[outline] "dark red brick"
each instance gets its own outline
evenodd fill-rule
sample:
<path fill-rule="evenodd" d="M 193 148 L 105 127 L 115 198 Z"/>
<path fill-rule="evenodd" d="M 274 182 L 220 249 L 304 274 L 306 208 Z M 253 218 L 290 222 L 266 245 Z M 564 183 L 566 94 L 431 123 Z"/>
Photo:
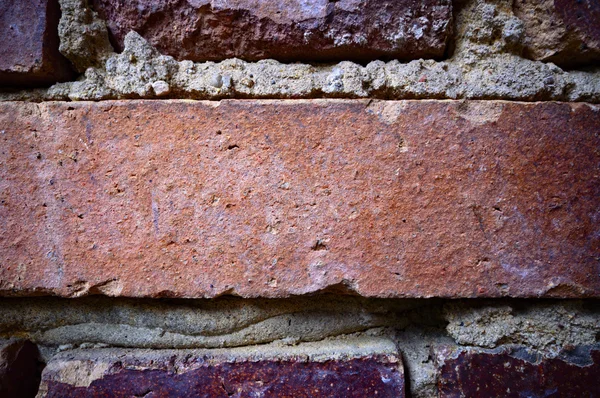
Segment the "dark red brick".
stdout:
<path fill-rule="evenodd" d="M 164 54 L 169 54 L 180 60 L 215 61 L 233 57 L 249 60 L 272 58 L 284 61 L 322 61 L 345 60 L 365 61 L 383 57 L 406 59 L 442 57 L 452 30 L 452 2 L 448 0 L 429 0 L 425 1 L 403 0 L 388 1 L 376 0 L 342 0 L 338 1 L 320 0 L 299 1 L 281 0 L 227 0 L 213 1 L 145 0 L 134 2 L 126 0 L 93 0 L 94 7 L 106 20 L 117 47 L 122 48 L 125 35 L 132 30 L 137 31 Z"/>
<path fill-rule="evenodd" d="M 443 398 L 460 397 L 594 397 L 600 396 L 600 349 L 589 347 L 579 347 L 563 352 L 560 356 L 552 358 L 529 352 L 524 347 L 492 350 L 462 349 L 442 349 L 437 354 L 440 368 L 439 372 L 439 396 Z"/>
<path fill-rule="evenodd" d="M 19 340 L 9 340 L 0 345 L 0 397 L 5 398 L 31 398 L 35 397 L 40 383 L 43 364 L 40 359 L 40 355 L 37 346 L 29 341 Z"/>
<path fill-rule="evenodd" d="M 278 297 L 329 290 L 381 297 L 600 297 L 598 199 L 600 195 L 600 114 L 597 107 L 585 104 L 434 101 L 242 101 L 213 102 L 175 101 L 136 101 L 89 103 L 0 103 L 0 287 L 2 294 L 19 296 L 44 294 L 200 297 L 234 294 L 246 297 Z"/>
<path fill-rule="evenodd" d="M 290 357 L 285 354 L 286 349 L 276 349 L 271 359 L 262 359 L 257 356 L 266 350 L 257 347 L 248 350 L 249 356 L 227 357 L 229 350 L 223 350 L 215 357 L 212 353 L 218 351 L 156 351 L 152 352 L 139 350 L 94 350 L 89 353 L 71 353 L 60 355 L 52 360 L 44 374 L 40 395 L 47 398 L 80 397 L 129 397 L 133 396 L 170 397 L 204 397 L 208 398 L 231 397 L 361 397 L 404 397 L 404 379 L 401 360 L 394 354 L 381 354 L 344 358 L 347 353 L 342 352 L 335 358 L 310 359 L 310 355 L 300 353 Z M 276 355 L 286 356 L 279 360 Z"/>
<path fill-rule="evenodd" d="M 59 53 L 58 24 L 60 13 L 58 1 L 54 0 L 3 0 L 0 4 L 0 86 L 24 86 L 45 85 L 70 79 L 73 75 L 69 62 Z"/>

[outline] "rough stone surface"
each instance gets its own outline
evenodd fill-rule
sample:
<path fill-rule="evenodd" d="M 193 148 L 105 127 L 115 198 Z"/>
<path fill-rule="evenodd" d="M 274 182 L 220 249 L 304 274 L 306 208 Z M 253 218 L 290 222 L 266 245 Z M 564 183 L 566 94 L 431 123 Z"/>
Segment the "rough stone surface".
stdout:
<path fill-rule="evenodd" d="M 600 111 L 594 106 L 585 104 L 419 101 L 224 101 L 220 102 L 146 101 L 87 103 L 5 103 L 1 105 L 0 219 L 1 288 L 4 295 L 56 294 L 66 296 L 97 294 L 120 296 L 212 297 L 227 294 L 249 297 L 278 297 L 329 290 L 381 297 L 596 297 L 600 294 L 598 225 Z"/>
<path fill-rule="evenodd" d="M 439 367 L 439 397 L 547 397 L 551 396 L 562 397 L 595 397 L 600 395 L 600 385 L 598 381 L 600 374 L 600 347 L 591 347 L 577 346 L 564 351 L 557 357 L 545 357 L 530 351 L 525 347 L 516 347 L 502 348 L 494 351 L 463 348 L 444 348 L 438 349 L 435 356 Z"/>
<path fill-rule="evenodd" d="M 285 61 L 336 61 L 343 60 L 368 61 L 382 57 L 403 59 L 438 58 L 443 56 L 452 28 L 452 2 L 448 0 L 429 0 L 425 1 L 397 0 L 392 2 L 379 0 L 342 0 L 333 2 L 328 0 L 208 0 L 180 1 L 146 0 L 135 2 L 120 0 L 92 0 L 93 6 L 107 23 L 112 36 L 122 50 L 125 36 L 131 30 L 138 32 L 163 53 L 181 60 L 204 61 L 219 61 L 233 57 L 251 61 L 269 58 Z"/>
<path fill-rule="evenodd" d="M 150 98 L 163 97 L 201 99 L 244 98 L 311 98 L 315 97 L 350 98 L 366 97 L 399 99 L 428 98 L 451 98 L 532 100 L 554 100 L 600 102 L 600 73 L 596 71 L 576 71 L 566 72 L 552 64 L 527 60 L 513 54 L 491 53 L 483 57 L 470 50 L 448 61 L 418 60 L 407 63 L 375 61 L 363 66 L 347 61 L 328 66 L 316 66 L 305 64 L 283 64 L 273 60 L 267 60 L 251 63 L 235 59 L 220 62 L 194 63 L 190 61 L 176 62 L 172 57 L 162 55 L 135 32 L 126 36 L 124 53 L 110 55 L 102 68 L 89 68 L 78 81 L 57 84 L 46 90 L 10 92 L 0 93 L 0 101 L 13 100 L 102 100 L 120 98 Z M 480 48 L 484 53 L 492 47 L 485 45 Z"/>
<path fill-rule="evenodd" d="M 445 317 L 448 321 L 447 332 L 457 343 L 464 345 L 494 348 L 502 344 L 516 344 L 552 354 L 558 354 L 565 346 L 594 345 L 600 337 L 600 319 L 598 309 L 598 302 L 562 301 L 560 302 L 545 302 L 526 305 L 521 302 L 489 303 L 481 303 L 475 306 L 469 302 L 447 303 L 444 307 Z"/>
<path fill-rule="evenodd" d="M 60 39 L 60 52 L 68 58 L 79 72 L 83 72 L 90 67 L 95 67 L 103 65 L 107 58 L 114 53 L 109 40 L 105 22 L 97 17 L 97 13 L 90 8 L 87 0 L 58 0 L 60 4 L 61 16 L 58 28 Z"/>
<path fill-rule="evenodd" d="M 43 365 L 40 361 L 38 348 L 33 343 L 23 340 L 11 340 L 0 342 L 0 396 L 4 398 L 32 398 L 36 395 L 40 381 Z"/>
<path fill-rule="evenodd" d="M 62 0 L 61 37 L 62 51 L 86 73 L 77 81 L 57 84 L 46 90 L 32 90 L 0 93 L 0 100 L 99 100 L 123 98 L 155 98 L 160 97 L 202 99 L 241 98 L 311 98 L 315 97 L 405 99 L 422 98 L 536 100 L 550 100 L 600 102 L 600 71 L 596 67 L 582 71 L 565 71 L 553 64 L 523 58 L 524 23 L 515 16 L 511 2 L 504 0 L 470 0 L 458 3 L 456 35 L 453 54 L 447 61 L 419 60 L 403 63 L 397 60 L 386 62 L 379 60 L 370 62 L 366 66 L 347 61 L 332 65 L 286 64 L 271 59 L 248 63 L 239 59 L 228 59 L 217 63 L 211 62 L 195 63 L 189 60 L 178 62 L 172 57 L 161 54 L 136 32 L 132 31 L 125 36 L 123 53 L 114 54 L 108 43 L 105 27 L 92 10 L 83 6 L 81 0 Z M 81 15 L 88 15 L 93 22 L 87 22 Z M 95 66 L 86 70 L 80 67 Z"/>
<path fill-rule="evenodd" d="M 515 13 L 523 22 L 524 29 L 525 55 L 533 59 L 547 62 L 551 62 L 564 67 L 574 67 L 600 64 L 600 2 L 593 0 L 515 0 L 514 5 Z"/>
<path fill-rule="evenodd" d="M 92 396 L 143 396 L 148 393 L 158 397 L 177 396 L 221 397 L 235 396 L 296 397 L 331 396 L 363 397 L 367 396 L 390 397 L 404 397 L 404 379 L 401 361 L 391 341 L 382 339 L 357 339 L 340 342 L 328 342 L 324 344 L 304 344 L 294 347 L 263 346 L 246 349 L 190 351 L 151 351 L 110 349 L 100 350 L 76 350 L 57 355 L 49 363 L 44 372 L 39 397 Z"/>
<path fill-rule="evenodd" d="M 58 51 L 59 44 L 57 28 L 60 13 L 57 0 L 4 0 L 0 4 L 0 86 L 47 85 L 62 81 L 68 80 L 73 77 L 71 68 L 68 62 Z"/>

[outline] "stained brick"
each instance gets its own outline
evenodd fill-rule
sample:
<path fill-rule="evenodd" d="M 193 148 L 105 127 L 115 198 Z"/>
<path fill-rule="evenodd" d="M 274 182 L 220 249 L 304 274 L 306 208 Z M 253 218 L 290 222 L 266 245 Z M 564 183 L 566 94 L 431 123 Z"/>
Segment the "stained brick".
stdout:
<path fill-rule="evenodd" d="M 0 86 L 44 85 L 66 80 L 72 77 L 72 70 L 67 60 L 59 53 L 58 24 L 60 13 L 58 2 L 54 0 L 5 0 L 0 3 Z"/>
<path fill-rule="evenodd" d="M 530 352 L 524 347 L 511 347 L 494 350 L 462 349 L 442 349 L 438 351 L 436 357 L 439 362 L 439 396 L 443 398 L 450 397 L 520 397 L 524 396 L 539 397 L 593 397 L 600 396 L 600 385 L 597 381 L 600 376 L 600 352 L 598 347 L 573 347 L 556 357 L 548 357 Z"/>
<path fill-rule="evenodd" d="M 90 103 L 0 103 L 0 288 L 3 295 L 56 294 L 66 296 L 97 294 L 132 296 L 210 297 L 227 294 L 255 297 L 279 297 L 325 290 L 381 297 L 596 297 L 600 296 L 598 199 L 600 195 L 600 111 L 587 104 L 427 101 L 385 102 L 317 100 L 313 101 L 137 101 Z"/>
<path fill-rule="evenodd" d="M 266 348 L 258 347 L 247 349 L 182 351 L 104 350 L 77 351 L 56 356 L 44 371 L 40 397 L 122 397 L 150 395 L 154 397 L 254 397 L 364 397 L 369 396 L 403 398 L 404 394 L 404 380 L 401 359 L 388 349 L 381 353 L 380 347 L 372 347 L 362 342 L 360 346 L 365 355 L 356 355 L 352 341 L 345 345 L 334 345 L 335 355 L 330 348 L 323 352 L 309 352 L 304 345 L 294 348 Z"/>
<path fill-rule="evenodd" d="M 524 23 L 525 31 L 525 55 L 533 59 L 552 62 L 564 67 L 575 67 L 597 64 L 600 60 L 600 3 L 596 1 L 558 0 L 517 0 L 514 5 L 517 16 L 521 18 Z"/>
<path fill-rule="evenodd" d="M 94 8 L 106 19 L 113 38 L 122 47 L 125 35 L 131 30 L 137 31 L 160 50 L 181 60 L 188 59 L 196 61 L 219 60 L 234 57 L 250 60 L 273 58 L 284 61 L 370 60 L 382 57 L 408 59 L 442 57 L 452 30 L 452 2 L 448 0 L 425 1 L 399 0 L 394 1 L 368 0 L 364 1 L 348 0 L 333 1 L 325 0 L 296 1 L 282 0 L 220 0 L 172 1 L 146 0 L 135 2 L 120 0 L 93 0 Z"/>

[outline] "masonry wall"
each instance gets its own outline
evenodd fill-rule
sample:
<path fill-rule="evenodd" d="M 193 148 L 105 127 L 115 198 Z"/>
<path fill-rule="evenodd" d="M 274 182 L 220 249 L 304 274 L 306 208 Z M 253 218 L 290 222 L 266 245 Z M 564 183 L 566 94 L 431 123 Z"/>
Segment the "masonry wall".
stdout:
<path fill-rule="evenodd" d="M 203 1 L 38 0 L 27 2 L 6 0 L 0 8 L 0 397 L 146 396 L 383 397 L 600 396 L 600 71 L 600 5 L 594 1 L 473 0 Z"/>

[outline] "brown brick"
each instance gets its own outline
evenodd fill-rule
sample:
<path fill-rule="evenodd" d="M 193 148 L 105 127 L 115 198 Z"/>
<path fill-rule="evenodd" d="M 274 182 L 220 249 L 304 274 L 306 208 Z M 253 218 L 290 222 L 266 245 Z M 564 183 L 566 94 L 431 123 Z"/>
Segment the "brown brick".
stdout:
<path fill-rule="evenodd" d="M 439 394 L 440 398 L 453 397 L 566 397 L 593 397 L 600 396 L 600 352 L 597 347 L 576 347 L 562 353 L 556 357 L 549 357 L 529 351 L 523 347 L 512 347 L 493 350 L 466 349 L 442 349 L 438 351 L 436 357 L 439 367 Z"/>
<path fill-rule="evenodd" d="M 516 0 L 515 5 L 515 14 L 523 20 L 525 29 L 525 50 L 528 57 L 538 60 L 553 62 L 563 67 L 577 67 L 600 62 L 600 2 L 596 1 L 561 0 Z"/>
<path fill-rule="evenodd" d="M 403 0 L 388 1 L 376 0 L 342 0 L 333 2 L 328 0 L 293 1 L 285 0 L 219 0 L 170 1 L 146 0 L 135 2 L 124 0 L 93 0 L 94 7 L 107 21 L 111 34 L 121 48 L 126 34 L 132 30 L 137 31 L 162 52 L 180 60 L 187 59 L 196 61 L 219 60 L 235 57 L 247 60 L 273 58 L 283 61 L 322 61 L 345 60 L 365 61 L 383 57 L 407 59 L 442 57 L 452 29 L 452 4 L 450 0 L 429 0 L 425 1 Z"/>
<path fill-rule="evenodd" d="M 60 12 L 57 0 L 7 0 L 0 3 L 0 85 L 6 86 L 43 85 L 67 80 L 72 77 L 72 72 L 69 62 L 59 53 L 58 24 Z"/>
<path fill-rule="evenodd" d="M 404 376 L 400 357 L 388 350 L 384 352 L 369 352 L 359 355 L 353 352 L 359 346 L 364 352 L 373 349 L 363 343 L 353 346 L 352 341 L 345 345 L 334 345 L 334 350 L 328 349 L 323 352 L 313 352 L 315 344 L 303 344 L 297 347 L 281 348 L 262 346 L 245 349 L 181 351 L 156 351 L 107 349 L 69 352 L 54 357 L 44 372 L 40 397 L 109 396 L 114 397 L 144 396 L 151 393 L 151 397 L 253 397 L 383 397 L 404 398 Z"/>
<path fill-rule="evenodd" d="M 33 398 L 37 393 L 43 367 L 38 349 L 32 342 L 23 340 L 10 340 L 0 343 L 0 396 L 4 398 Z"/>
<path fill-rule="evenodd" d="M 139 296 L 209 297 L 223 294 L 275 297 L 309 293 L 326 289 L 383 297 L 577 297 L 600 296 L 598 199 L 600 195 L 600 113 L 596 106 L 583 104 L 438 101 L 369 101 L 358 100 L 253 101 L 235 100 L 218 102 L 172 101 L 109 101 L 97 103 L 0 103 L 0 287 L 3 295 L 32 295 L 47 293 L 69 296 L 96 294 Z"/>

